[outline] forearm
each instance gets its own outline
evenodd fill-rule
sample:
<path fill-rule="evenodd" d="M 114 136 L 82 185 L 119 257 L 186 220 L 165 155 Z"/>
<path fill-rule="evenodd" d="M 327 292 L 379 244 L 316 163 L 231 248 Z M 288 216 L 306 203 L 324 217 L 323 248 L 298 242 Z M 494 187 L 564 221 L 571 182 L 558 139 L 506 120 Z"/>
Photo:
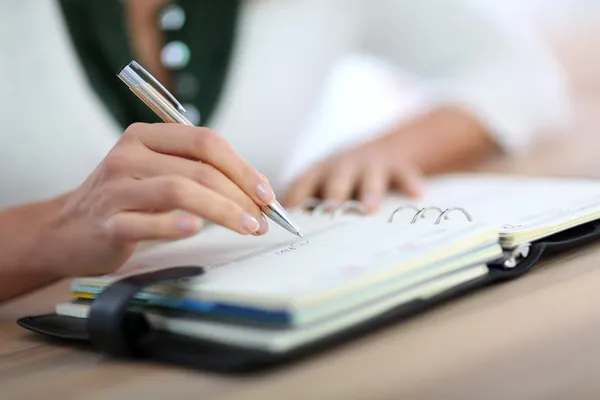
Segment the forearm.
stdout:
<path fill-rule="evenodd" d="M 391 141 L 390 149 L 399 162 L 409 161 L 426 174 L 435 174 L 468 167 L 497 153 L 499 148 L 480 122 L 468 113 L 457 108 L 447 107 L 437 109 L 406 124 L 399 125 L 393 128 L 388 136 Z"/>
<path fill-rule="evenodd" d="M 52 200 L 15 207 L 0 212 L 0 301 L 4 301 L 27 293 L 53 283 L 63 278 L 53 266 L 51 261 L 48 257 L 47 244 L 44 237 L 44 229 L 57 214 L 66 198 L 64 196 Z"/>

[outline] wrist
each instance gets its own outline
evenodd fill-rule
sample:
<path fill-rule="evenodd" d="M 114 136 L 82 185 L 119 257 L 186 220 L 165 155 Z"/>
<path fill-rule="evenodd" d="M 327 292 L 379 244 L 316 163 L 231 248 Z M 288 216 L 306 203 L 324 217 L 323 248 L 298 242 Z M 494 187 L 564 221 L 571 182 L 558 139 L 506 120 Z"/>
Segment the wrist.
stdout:
<path fill-rule="evenodd" d="M 46 277 L 49 279 L 58 280 L 66 278 L 62 259 L 67 252 L 63 249 L 64 243 L 60 240 L 61 224 L 61 211 L 68 198 L 68 194 L 34 205 L 36 211 L 28 210 L 36 219 L 35 225 L 30 227 L 28 234 L 29 239 L 23 246 L 30 251 L 27 253 L 36 257 L 29 257 L 23 261 L 23 269 L 31 273 Z"/>
<path fill-rule="evenodd" d="M 63 252 L 52 243 L 52 221 L 56 219 L 58 215 L 66 196 L 62 196 L 53 200 L 11 208 L 0 213 L 0 301 L 7 300 L 30 292 L 59 281 L 65 278 L 60 272 L 58 256 Z"/>
<path fill-rule="evenodd" d="M 410 162 L 427 174 L 443 173 L 455 169 L 467 168 L 496 152 L 497 147 L 492 139 L 485 129 L 474 116 L 463 110 L 451 107 L 441 107 L 408 123 L 395 127 L 388 136 L 389 142 L 386 147 L 393 152 L 392 156 L 405 162 Z"/>

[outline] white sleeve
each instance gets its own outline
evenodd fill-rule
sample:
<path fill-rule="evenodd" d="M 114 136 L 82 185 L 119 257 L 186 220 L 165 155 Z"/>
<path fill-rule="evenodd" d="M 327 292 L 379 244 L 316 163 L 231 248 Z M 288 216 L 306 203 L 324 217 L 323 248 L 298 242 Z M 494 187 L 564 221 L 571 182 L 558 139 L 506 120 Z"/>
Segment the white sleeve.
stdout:
<path fill-rule="evenodd" d="M 408 1 L 386 0 L 365 0 L 363 4 L 367 23 L 365 27 L 363 48 L 417 75 L 427 83 L 430 106 L 451 103 L 467 110 L 481 121 L 498 144 L 506 151 L 511 153 L 526 149 L 546 128 L 564 124 L 570 117 L 570 104 L 566 80 L 559 64 L 552 54 L 532 32 L 518 21 L 505 19 L 495 10 L 484 8 L 483 2 L 464 0 L 418 0 Z"/>

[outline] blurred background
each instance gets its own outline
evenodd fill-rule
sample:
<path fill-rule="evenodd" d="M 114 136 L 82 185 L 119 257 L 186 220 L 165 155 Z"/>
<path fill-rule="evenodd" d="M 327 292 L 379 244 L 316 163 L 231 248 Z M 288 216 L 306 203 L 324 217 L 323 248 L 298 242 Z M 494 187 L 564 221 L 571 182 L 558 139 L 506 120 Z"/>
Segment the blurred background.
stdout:
<path fill-rule="evenodd" d="M 521 18 L 533 26 L 556 54 L 567 74 L 573 99 L 573 120 L 566 133 L 565 139 L 543 145 L 536 149 L 532 159 L 527 160 L 525 156 L 511 162 L 509 167 L 504 164 L 497 168 L 517 170 L 525 169 L 535 172 L 546 173 L 550 172 L 559 175 L 590 175 L 589 171 L 595 169 L 595 154 L 600 148 L 600 2 L 593 0 L 512 0 L 500 1 L 488 0 L 483 2 L 487 7 L 509 13 L 516 18 Z M 553 154 L 561 157 L 561 163 L 552 163 Z M 595 177 L 600 177 L 599 171 Z"/>
<path fill-rule="evenodd" d="M 594 95 L 599 96 L 600 78 L 598 71 L 600 64 L 600 12 L 600 2 L 593 0 L 554 0 L 550 1 L 538 0 L 483 0 L 487 7 L 509 13 L 516 18 L 521 18 L 534 26 L 535 28 L 554 50 L 567 70 L 573 88 L 579 101 L 593 101 Z"/>
<path fill-rule="evenodd" d="M 70 188 L 88 175 L 111 147 L 122 130 L 115 124 L 91 89 L 70 46 L 55 2 L 51 0 L 0 0 L 0 50 L 4 61 L 0 64 L 0 86 L 4 102 L 0 112 L 5 128 L 0 134 L 7 145 L 0 148 L 0 157 L 6 169 L 0 175 L 0 185 L 5 189 L 0 198 L 0 207 L 54 195 Z M 596 132 L 600 119 L 600 2 L 592 0 L 472 0 L 479 6 L 531 25 L 557 57 L 567 75 L 573 102 L 573 118 L 567 127 L 561 127 L 563 138 L 536 145 L 532 152 L 517 155 L 507 160 L 490 160 L 483 168 L 495 170 L 576 175 L 589 175 L 600 140 Z M 300 151 L 291 163 L 306 164 L 309 153 L 314 152 L 314 141 L 309 141 L 304 152 Z M 247 115 L 236 122 L 240 127 L 253 116 Z M 255 4 L 272 4 L 282 0 L 265 1 L 251 0 Z M 31 85 L 28 76 L 40 80 L 41 85 Z M 561 163 L 554 163 L 554 154 L 560 154 Z M 259 163 L 264 157 L 257 153 L 255 159 Z M 72 136 L 63 132 L 82 132 Z M 247 145 L 243 138 L 238 142 Z M 33 141 L 39 146 L 30 146 Z"/>

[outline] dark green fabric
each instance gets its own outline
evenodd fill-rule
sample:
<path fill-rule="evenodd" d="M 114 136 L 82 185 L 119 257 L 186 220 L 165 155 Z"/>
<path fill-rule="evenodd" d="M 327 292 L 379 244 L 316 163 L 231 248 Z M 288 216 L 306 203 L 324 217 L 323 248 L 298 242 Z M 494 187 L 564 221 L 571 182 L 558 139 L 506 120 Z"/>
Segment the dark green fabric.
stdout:
<path fill-rule="evenodd" d="M 123 128 L 135 122 L 159 122 L 158 117 L 137 98 L 117 76 L 118 71 L 125 65 L 136 58 L 129 44 L 126 24 L 124 7 L 121 0 L 58 0 L 76 52 L 85 71 L 90 84 L 113 116 Z M 194 105 L 200 111 L 202 118 L 201 125 L 210 125 L 210 118 L 217 106 L 227 75 L 232 49 L 234 45 L 239 5 L 239 0 L 180 0 L 175 2 L 185 10 L 187 20 L 181 30 L 165 32 L 166 41 L 179 40 L 187 44 L 191 51 L 190 61 L 186 67 L 173 73 L 190 72 L 198 78 L 200 86 L 196 96 L 185 101 Z M 172 93 L 178 98 L 178 93 Z"/>

